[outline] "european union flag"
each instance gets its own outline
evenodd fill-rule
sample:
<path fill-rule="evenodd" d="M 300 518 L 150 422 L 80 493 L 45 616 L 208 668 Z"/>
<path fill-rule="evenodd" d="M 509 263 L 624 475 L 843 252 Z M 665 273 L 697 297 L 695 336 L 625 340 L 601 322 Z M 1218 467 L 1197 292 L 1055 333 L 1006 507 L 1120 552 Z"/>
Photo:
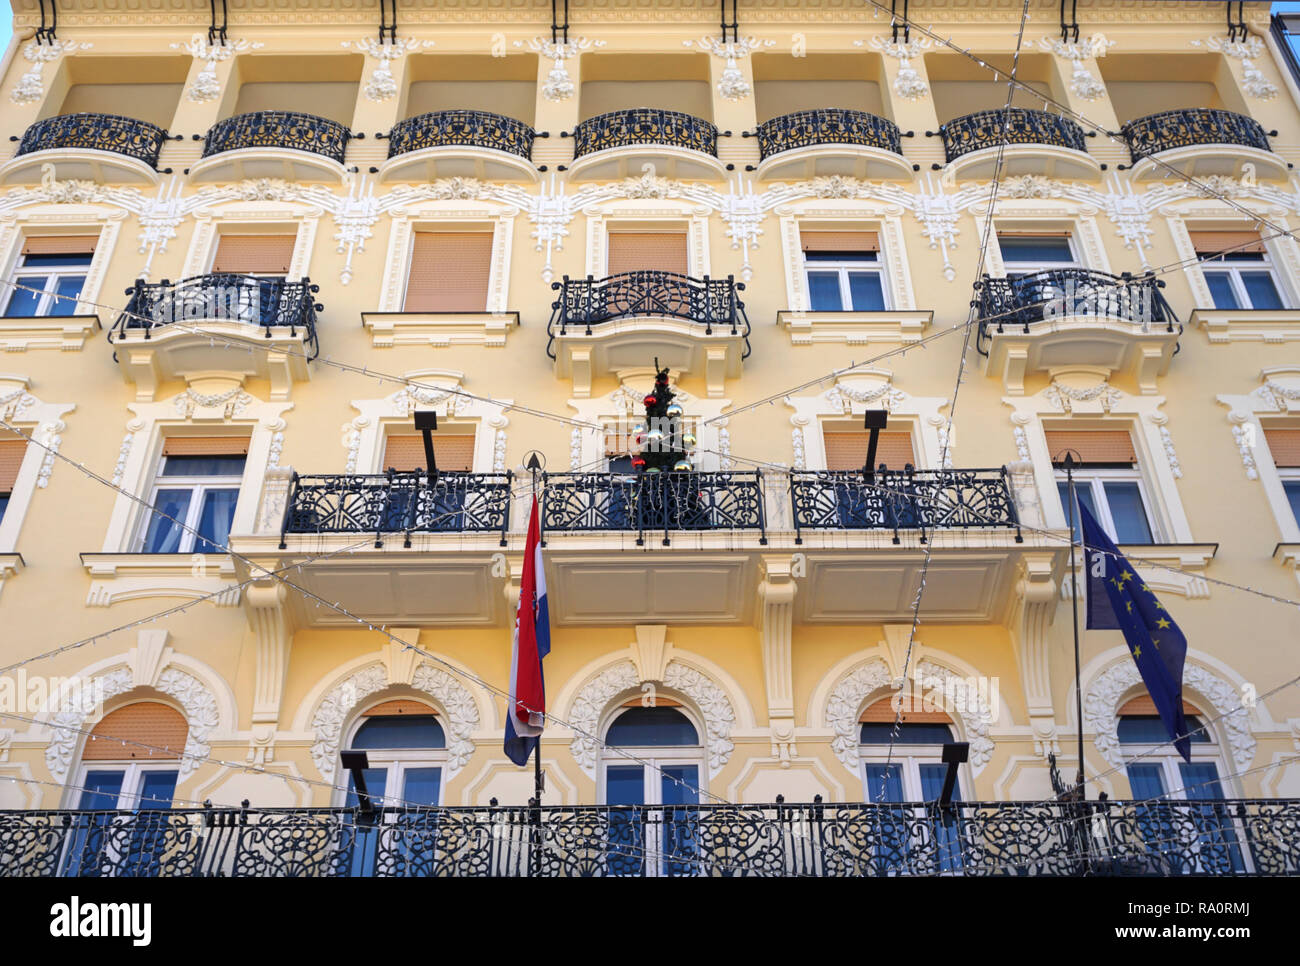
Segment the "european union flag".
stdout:
<path fill-rule="evenodd" d="M 1190 760 L 1190 739 L 1183 709 L 1182 680 L 1187 647 L 1186 638 L 1163 606 L 1080 501 L 1078 507 L 1084 546 L 1084 560 L 1087 577 L 1086 623 L 1087 629 L 1119 629 L 1123 635 L 1150 695 L 1175 747 L 1186 762 Z"/>

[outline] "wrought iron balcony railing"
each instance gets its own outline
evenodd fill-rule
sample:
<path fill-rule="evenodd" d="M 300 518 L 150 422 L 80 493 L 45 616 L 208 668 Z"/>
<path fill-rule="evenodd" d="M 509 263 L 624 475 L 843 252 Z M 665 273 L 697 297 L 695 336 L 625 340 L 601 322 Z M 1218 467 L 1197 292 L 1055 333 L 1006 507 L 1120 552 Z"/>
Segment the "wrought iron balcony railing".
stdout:
<path fill-rule="evenodd" d="M 281 531 L 281 550 L 287 534 L 375 534 L 376 547 L 382 546 L 383 534 L 404 534 L 407 548 L 413 533 L 499 532 L 503 547 L 509 522 L 512 473 L 439 472 L 433 479 L 426 471 L 389 471 L 383 474 L 359 475 L 293 475 Z"/>
<path fill-rule="evenodd" d="M 1300 799 L 1122 802 L 983 802 L 938 804 L 806 804 L 501 807 L 355 810 L 211 808 L 146 811 L 0 811 L 0 875 L 8 877 L 584 877 L 979 876 L 1294 876 L 1300 873 Z"/>
<path fill-rule="evenodd" d="M 275 331 L 288 330 L 292 336 L 302 329 L 309 358 L 315 358 L 317 352 L 316 313 L 324 308 L 314 300 L 319 287 L 306 278 L 295 282 L 281 278 L 228 274 L 207 274 L 172 282 L 165 280 L 155 283 L 139 280 L 125 292 L 131 297 L 112 330 L 119 335 L 142 329 L 146 339 L 151 338 L 155 329 L 170 325 L 191 326 L 201 322 L 233 322 L 261 327 L 267 339 Z"/>
<path fill-rule="evenodd" d="M 1011 145 L 1033 144 L 1067 148 L 1082 152 L 1087 151 L 1084 131 L 1076 122 L 1048 112 L 1014 108 L 1008 110 L 991 110 L 976 112 L 942 124 L 939 129 L 944 144 L 946 161 L 950 162 L 968 153 L 1004 144 Z"/>
<path fill-rule="evenodd" d="M 801 542 L 803 529 L 855 529 L 894 530 L 894 541 L 899 542 L 899 531 L 968 528 L 1015 528 L 1019 540 L 1019 522 L 1005 467 L 999 469 L 953 470 L 877 470 L 871 483 L 865 482 L 862 471 L 791 471 L 790 482 L 796 542 Z"/>
<path fill-rule="evenodd" d="M 663 531 L 665 546 L 671 531 L 758 530 L 761 544 L 767 542 L 761 472 L 701 472 L 688 471 L 653 474 L 583 473 L 545 474 L 541 503 L 541 530 L 545 532 L 636 531 L 638 544 L 643 544 L 646 531 Z"/>
<path fill-rule="evenodd" d="M 28 127 L 22 137 L 14 156 L 52 149 L 91 149 L 111 152 L 138 160 L 156 169 L 162 145 L 169 137 L 168 131 L 151 123 L 117 115 L 93 113 L 78 113 L 52 117 L 38 121 Z"/>
<path fill-rule="evenodd" d="M 1194 108 L 1161 112 L 1133 120 L 1122 126 L 1121 133 L 1128 145 L 1132 162 L 1164 151 L 1191 146 L 1219 144 L 1244 146 L 1266 151 L 1272 151 L 1267 134 L 1261 125 L 1251 117 L 1218 109 Z"/>
<path fill-rule="evenodd" d="M 777 117 L 759 124 L 756 132 L 762 160 L 786 151 L 817 145 L 858 145 L 876 148 L 902 155 L 899 128 L 891 121 L 862 111 L 839 109 L 815 109 L 795 112 Z"/>
<path fill-rule="evenodd" d="M 552 290 L 561 293 L 552 304 L 552 316 L 548 325 L 548 356 L 555 358 L 553 347 L 555 335 L 567 335 L 569 327 L 582 327 L 584 335 L 592 335 L 592 326 L 622 318 L 653 317 L 678 319 L 703 325 L 705 335 L 715 335 L 715 328 L 745 338 L 744 358 L 748 357 L 750 327 L 743 303 L 737 295 L 746 287 L 731 276 L 724 278 L 699 278 L 663 271 L 636 271 L 600 278 L 573 279 L 566 275 L 561 282 L 552 282 Z"/>
<path fill-rule="evenodd" d="M 535 133 L 533 128 L 516 119 L 492 113 L 468 110 L 449 110 L 426 113 L 397 122 L 389 132 L 388 158 L 428 148 L 448 146 L 469 146 L 493 149 L 510 153 L 530 160 Z"/>
<path fill-rule="evenodd" d="M 976 286 L 976 307 L 979 317 L 978 349 L 987 355 L 986 342 L 993 332 L 1003 333 L 1008 327 L 1018 327 L 1028 334 L 1035 323 L 1070 317 L 1089 317 L 1130 322 L 1146 331 L 1154 327 L 1170 332 L 1181 331 L 1181 324 L 1161 291 L 1166 283 L 1150 273 L 1141 276 L 1117 275 L 1077 268 L 1062 268 L 1003 278 L 984 276 Z"/>
<path fill-rule="evenodd" d="M 639 108 L 605 113 L 578 123 L 573 130 L 575 158 L 606 149 L 636 145 L 663 145 L 697 151 L 716 157 L 718 130 L 712 123 L 685 113 L 661 109 Z"/>
<path fill-rule="evenodd" d="M 321 155 L 342 164 L 344 160 L 347 143 L 353 135 L 346 126 L 328 119 L 305 113 L 289 111 L 258 111 L 234 116 L 216 123 L 207 132 L 202 153 L 205 158 L 227 151 L 250 148 L 289 148 Z"/>

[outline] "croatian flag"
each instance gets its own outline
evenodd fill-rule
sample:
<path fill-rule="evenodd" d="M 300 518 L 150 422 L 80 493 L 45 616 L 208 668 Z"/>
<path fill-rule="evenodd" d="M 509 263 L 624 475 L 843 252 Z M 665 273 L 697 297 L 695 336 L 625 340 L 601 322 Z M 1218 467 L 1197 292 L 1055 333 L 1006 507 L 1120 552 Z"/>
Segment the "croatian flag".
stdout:
<path fill-rule="evenodd" d="M 544 724 L 545 700 L 542 660 L 550 651 L 549 619 L 544 571 L 542 560 L 537 499 L 534 495 L 525 550 L 520 596 L 514 633 L 510 682 L 510 694 L 504 740 L 504 752 L 516 765 L 523 766 L 538 743 Z"/>

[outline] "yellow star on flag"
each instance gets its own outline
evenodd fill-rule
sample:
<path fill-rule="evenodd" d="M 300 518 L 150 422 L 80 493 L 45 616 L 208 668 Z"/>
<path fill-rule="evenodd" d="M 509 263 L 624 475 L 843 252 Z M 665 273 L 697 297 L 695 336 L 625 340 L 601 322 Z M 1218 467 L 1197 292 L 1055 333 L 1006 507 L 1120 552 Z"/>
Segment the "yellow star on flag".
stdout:
<path fill-rule="evenodd" d="M 1167 619 L 1163 618 L 1157 619 L 1157 627 L 1161 629 L 1169 628 L 1171 626 L 1171 622 Z"/>

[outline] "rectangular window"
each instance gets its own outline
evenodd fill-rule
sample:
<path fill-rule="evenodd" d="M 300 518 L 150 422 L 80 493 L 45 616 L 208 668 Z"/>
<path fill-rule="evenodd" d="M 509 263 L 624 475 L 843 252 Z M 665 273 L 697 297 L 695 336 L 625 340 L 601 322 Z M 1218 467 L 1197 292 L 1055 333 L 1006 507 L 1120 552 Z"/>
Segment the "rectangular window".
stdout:
<path fill-rule="evenodd" d="M 415 231 L 403 311 L 429 313 L 486 312 L 492 265 L 493 232 L 489 231 Z"/>
<path fill-rule="evenodd" d="M 26 453 L 27 441 L 23 439 L 0 439 L 0 521 L 2 521 L 10 499 L 16 479 Z"/>
<path fill-rule="evenodd" d="M 837 431 L 828 429 L 823 434 L 826 457 L 826 469 L 836 471 L 859 471 L 864 468 L 869 442 L 869 433 L 865 431 Z M 874 462 L 877 470 L 882 463 L 890 470 L 902 470 L 907 465 L 916 465 L 911 433 L 906 431 L 881 431 Z"/>
<path fill-rule="evenodd" d="M 234 274 L 264 277 L 283 277 L 288 274 L 296 242 L 296 235 L 246 234 L 222 234 L 219 239 L 211 270 L 212 274 Z"/>
<path fill-rule="evenodd" d="M 436 462 L 439 472 L 467 472 L 472 471 L 475 436 L 470 434 L 433 434 L 433 443 Z M 381 472 L 390 468 L 404 472 L 427 469 L 427 462 L 422 435 L 392 435 L 387 438 Z"/>
<path fill-rule="evenodd" d="M 606 274 L 610 276 L 634 271 L 653 271 L 689 276 L 688 234 L 683 231 L 644 232 L 630 231 L 611 231 L 608 235 L 607 263 Z"/>
<path fill-rule="evenodd" d="M 1300 429 L 1280 428 L 1264 428 L 1264 434 L 1293 514 L 1298 524 L 1300 524 Z"/>
<path fill-rule="evenodd" d="M 1120 544 L 1150 544 L 1154 541 L 1143 481 L 1130 433 L 1125 430 L 1047 430 L 1046 435 L 1062 505 L 1068 516 L 1068 484 L 1063 462 L 1068 453 L 1074 460 L 1073 478 L 1079 502 L 1088 509 L 1111 539 Z M 1075 513 L 1075 539 L 1081 539 L 1078 519 Z"/>
<path fill-rule="evenodd" d="M 998 232 L 997 239 L 1007 276 L 1012 278 L 1041 271 L 1077 266 L 1070 235 L 1065 233 Z"/>
<path fill-rule="evenodd" d="M 156 512 L 149 514 L 144 524 L 141 553 L 224 553 L 237 503 L 248 447 L 248 439 L 235 437 L 184 437 L 167 440 L 155 481 L 151 504 Z"/>
<path fill-rule="evenodd" d="M 1284 307 L 1278 282 L 1265 246 L 1258 233 L 1250 231 L 1190 231 L 1198 260 L 1202 261 L 1201 270 L 1212 295 L 1215 309 L 1280 309 Z"/>
<path fill-rule="evenodd" d="M 801 231 L 800 236 L 810 311 L 883 311 L 887 306 L 880 257 L 878 233 L 869 231 Z"/>
<path fill-rule="evenodd" d="M 26 238 L 11 280 L 14 285 L 3 314 L 7 317 L 74 316 L 98 238 L 93 236 L 37 236 Z"/>

